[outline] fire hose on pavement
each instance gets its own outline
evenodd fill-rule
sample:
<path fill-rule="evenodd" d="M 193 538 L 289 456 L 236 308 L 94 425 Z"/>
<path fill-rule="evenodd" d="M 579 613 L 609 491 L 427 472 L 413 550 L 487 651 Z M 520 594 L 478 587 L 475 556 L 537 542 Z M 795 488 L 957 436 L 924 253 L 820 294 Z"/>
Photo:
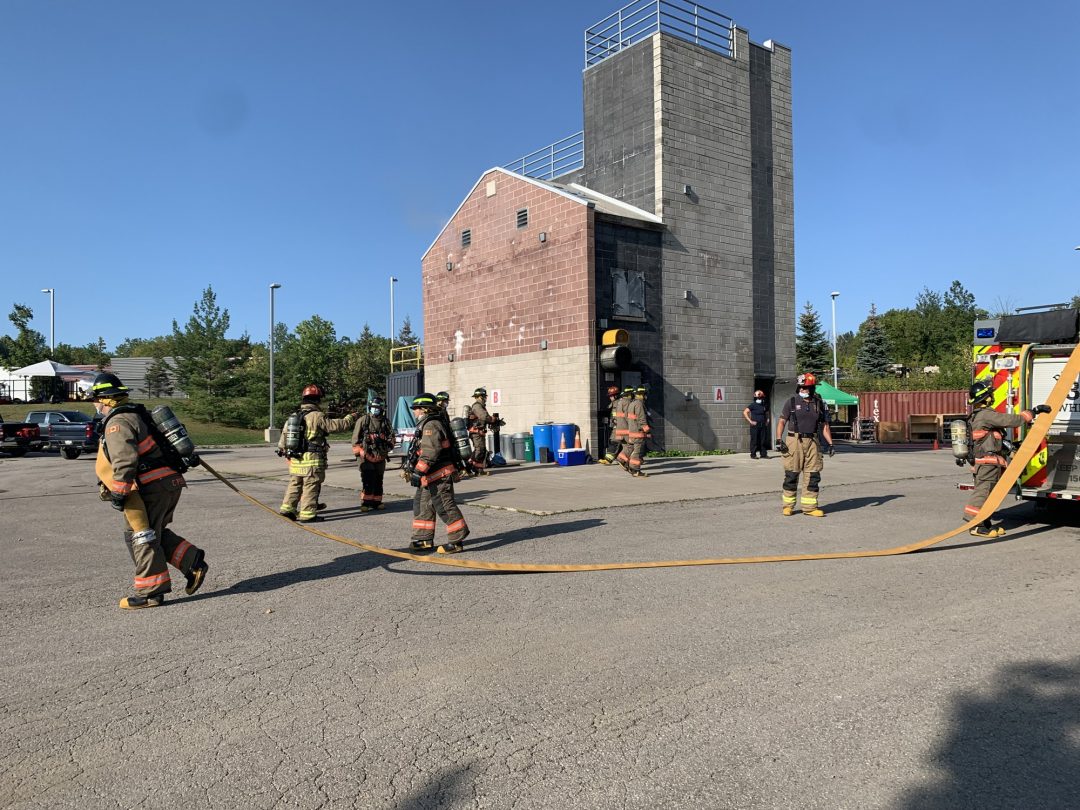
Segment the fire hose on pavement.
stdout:
<path fill-rule="evenodd" d="M 559 573 L 677 567 L 770 563 L 896 556 L 913 552 L 939 544 L 967 531 L 970 527 L 990 518 L 1000 505 L 1043 441 L 1053 420 L 1051 415 L 1034 420 L 1023 441 L 979 512 L 967 523 L 947 532 L 911 544 L 878 550 L 786 555 L 756 556 L 657 561 L 601 563 L 595 564 L 538 564 L 502 563 L 433 555 L 419 555 L 372 545 L 342 537 L 310 526 L 297 524 L 303 530 L 330 540 L 381 555 L 428 564 L 484 571 L 526 573 Z M 1046 401 L 1053 413 L 1058 411 L 1080 373 L 1080 344 L 1074 350 Z M 286 521 L 277 511 L 244 492 L 203 461 L 202 465 L 208 472 L 254 505 Z"/>

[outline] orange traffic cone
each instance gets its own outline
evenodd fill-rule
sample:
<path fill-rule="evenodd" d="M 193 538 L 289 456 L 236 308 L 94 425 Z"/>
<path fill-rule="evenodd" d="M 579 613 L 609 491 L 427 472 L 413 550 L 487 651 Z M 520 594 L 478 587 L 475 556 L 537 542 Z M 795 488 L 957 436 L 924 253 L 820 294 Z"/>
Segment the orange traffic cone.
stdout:
<path fill-rule="evenodd" d="M 560 434 L 560 445 L 559 450 L 563 450 L 567 449 L 565 432 Z"/>
<path fill-rule="evenodd" d="M 939 451 L 939 441 L 937 437 L 935 437 L 933 441 L 933 450 L 937 451 L 938 449 Z"/>
<path fill-rule="evenodd" d="M 577 429 L 575 434 L 574 449 L 581 449 L 582 447 L 581 440 L 580 429 Z"/>

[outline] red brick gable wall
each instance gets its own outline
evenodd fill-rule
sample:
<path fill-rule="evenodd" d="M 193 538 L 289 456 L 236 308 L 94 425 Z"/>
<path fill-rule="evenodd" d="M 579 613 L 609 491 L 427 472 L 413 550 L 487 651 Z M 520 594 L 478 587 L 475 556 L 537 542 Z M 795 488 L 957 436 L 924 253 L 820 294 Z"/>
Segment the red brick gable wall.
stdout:
<path fill-rule="evenodd" d="M 549 350 L 588 346 L 594 341 L 595 312 L 592 211 L 585 205 L 512 175 L 494 171 L 485 175 L 422 260 L 425 365 L 446 363 L 451 352 L 457 362 L 541 351 L 539 342 L 546 339 Z M 517 210 L 528 208 L 528 226 L 516 227 Z M 461 232 L 471 229 L 471 247 L 461 247 Z M 496 195 L 487 197 L 487 183 L 496 183 Z M 539 233 L 547 233 L 546 242 L 539 242 Z M 453 271 L 446 270 L 448 261 L 453 263 Z"/>

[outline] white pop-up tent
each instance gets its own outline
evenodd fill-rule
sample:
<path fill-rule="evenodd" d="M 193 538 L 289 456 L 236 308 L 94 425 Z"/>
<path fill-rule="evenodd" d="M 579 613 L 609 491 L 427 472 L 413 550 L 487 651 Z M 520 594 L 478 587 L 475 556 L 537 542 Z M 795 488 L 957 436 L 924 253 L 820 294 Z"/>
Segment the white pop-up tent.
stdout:
<path fill-rule="evenodd" d="M 96 375 L 98 371 L 91 371 L 59 363 L 49 360 L 45 360 L 8 372 L 11 377 L 40 377 L 79 376 L 92 377 Z"/>

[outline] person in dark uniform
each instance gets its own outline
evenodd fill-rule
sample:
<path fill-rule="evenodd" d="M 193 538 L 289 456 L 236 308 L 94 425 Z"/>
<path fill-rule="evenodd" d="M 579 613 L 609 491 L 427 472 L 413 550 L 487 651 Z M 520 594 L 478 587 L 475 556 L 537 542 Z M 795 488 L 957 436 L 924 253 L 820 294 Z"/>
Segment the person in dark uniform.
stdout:
<path fill-rule="evenodd" d="M 992 408 L 994 388 L 992 380 L 984 379 L 973 384 L 969 390 L 969 403 L 974 411 L 970 419 L 971 434 L 970 438 L 974 445 L 974 487 L 964 511 L 964 521 L 970 521 L 977 515 L 1009 463 L 1005 445 L 1007 431 L 1025 424 L 1030 425 L 1039 414 L 1051 412 L 1050 406 L 1043 404 L 1016 414 L 1000 413 Z M 974 536 L 991 538 L 1005 535 L 1005 529 L 993 526 L 988 518 L 971 528 L 969 533 Z"/>
<path fill-rule="evenodd" d="M 798 375 L 796 393 L 785 405 L 776 427 L 776 448 L 782 455 L 785 475 L 782 487 L 783 515 L 789 516 L 794 514 L 800 475 L 806 475 L 801 503 L 803 514 L 813 517 L 823 517 L 825 513 L 820 509 L 818 501 L 821 472 L 823 468 L 823 453 L 833 454 L 833 446 L 827 411 L 821 399 L 816 396 L 816 377 L 811 372 Z M 817 437 L 820 429 L 826 444 L 819 446 Z"/>
<path fill-rule="evenodd" d="M 771 414 L 764 391 L 757 389 L 754 393 L 754 401 L 743 410 L 744 419 L 750 424 L 750 458 L 768 458 L 768 447 L 770 434 Z"/>

